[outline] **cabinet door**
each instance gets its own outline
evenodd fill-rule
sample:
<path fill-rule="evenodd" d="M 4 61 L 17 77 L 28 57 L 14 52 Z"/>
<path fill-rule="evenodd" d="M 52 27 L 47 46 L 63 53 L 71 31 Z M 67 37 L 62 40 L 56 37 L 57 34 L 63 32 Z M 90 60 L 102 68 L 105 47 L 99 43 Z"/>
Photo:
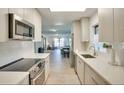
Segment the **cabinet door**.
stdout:
<path fill-rule="evenodd" d="M 4 42 L 8 40 L 8 8 L 0 8 L 0 42 Z"/>
<path fill-rule="evenodd" d="M 80 71 L 80 61 L 78 56 L 77 58 L 76 67 L 77 74 L 79 77 Z"/>
<path fill-rule="evenodd" d="M 99 9 L 98 10 L 99 23 L 99 27 L 100 31 L 99 29 L 100 33 L 99 31 L 99 37 L 101 42 L 113 42 L 114 38 L 114 32 L 113 34 L 114 28 L 114 20 L 112 19 L 114 19 L 113 15 L 114 11 L 113 13 L 114 9 L 112 8 L 101 8 Z"/>
<path fill-rule="evenodd" d="M 82 42 L 89 41 L 90 40 L 90 36 L 89 25 L 89 18 L 82 18 L 81 21 L 81 38 Z"/>
<path fill-rule="evenodd" d="M 14 13 L 23 18 L 23 8 L 9 8 L 9 13 Z"/>
<path fill-rule="evenodd" d="M 77 60 L 77 73 L 79 78 L 81 82 L 81 84 L 84 84 L 84 64 L 82 60 L 78 57 Z"/>
<path fill-rule="evenodd" d="M 49 57 L 47 57 L 45 61 L 45 82 L 47 80 L 50 70 L 50 66 Z"/>
<path fill-rule="evenodd" d="M 77 55 L 75 55 L 74 63 L 74 67 L 76 74 L 77 72 Z M 72 59 L 74 58 L 70 58 Z M 74 60 L 72 60 L 72 61 L 73 61 Z"/>
<path fill-rule="evenodd" d="M 41 35 L 42 31 L 42 20 L 40 15 L 36 9 L 34 9 L 33 12 L 33 17 L 35 28 L 35 37 L 34 41 L 41 41 L 41 37 L 42 33 Z"/>
<path fill-rule="evenodd" d="M 91 71 L 90 71 L 88 66 L 86 64 L 85 66 L 85 85 L 96 85 L 96 83 L 90 74 L 91 74 Z"/>
<path fill-rule="evenodd" d="M 92 85 L 104 85 L 109 84 L 95 72 L 87 65 L 85 65 L 85 84 Z"/>
<path fill-rule="evenodd" d="M 31 8 L 24 8 L 24 19 L 33 24 L 33 9 Z"/>
<path fill-rule="evenodd" d="M 124 42 L 124 8 L 115 8 L 114 11 L 114 38 L 115 36 L 114 40 L 117 42 Z"/>
<path fill-rule="evenodd" d="M 29 85 L 29 75 L 27 75 L 20 83 L 19 81 L 19 85 Z"/>
<path fill-rule="evenodd" d="M 84 84 L 84 63 L 81 59 L 80 62 L 80 66 L 79 70 L 80 68 L 79 76 L 82 84 Z"/>

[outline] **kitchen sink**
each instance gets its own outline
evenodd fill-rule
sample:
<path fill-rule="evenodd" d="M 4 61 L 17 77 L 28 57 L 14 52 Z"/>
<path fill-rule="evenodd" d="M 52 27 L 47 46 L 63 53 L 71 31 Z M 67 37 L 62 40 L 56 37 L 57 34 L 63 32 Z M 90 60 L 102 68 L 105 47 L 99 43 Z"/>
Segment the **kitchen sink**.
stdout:
<path fill-rule="evenodd" d="M 89 54 L 80 54 L 85 58 L 95 58 L 95 57 Z"/>

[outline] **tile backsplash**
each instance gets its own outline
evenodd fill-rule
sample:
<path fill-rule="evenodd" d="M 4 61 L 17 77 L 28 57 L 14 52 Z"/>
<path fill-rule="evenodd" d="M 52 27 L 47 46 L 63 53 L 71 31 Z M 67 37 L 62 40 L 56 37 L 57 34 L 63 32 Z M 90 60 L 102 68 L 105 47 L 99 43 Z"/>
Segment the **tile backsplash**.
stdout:
<path fill-rule="evenodd" d="M 10 41 L 6 42 L 0 43 L 0 66 L 4 65 L 18 59 L 24 57 L 22 56 L 27 55 L 34 52 L 34 43 L 30 41 Z"/>

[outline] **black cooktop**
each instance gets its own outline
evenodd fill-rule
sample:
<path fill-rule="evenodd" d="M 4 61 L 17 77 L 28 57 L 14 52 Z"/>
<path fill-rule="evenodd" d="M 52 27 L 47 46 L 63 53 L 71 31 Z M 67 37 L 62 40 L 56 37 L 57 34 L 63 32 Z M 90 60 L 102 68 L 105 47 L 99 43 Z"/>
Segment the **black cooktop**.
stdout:
<path fill-rule="evenodd" d="M 16 60 L 16 61 L 6 65 L 2 67 L 1 68 L 0 70 L 3 71 L 27 71 L 34 65 L 42 59 L 32 58 L 21 58 L 23 59 Z"/>

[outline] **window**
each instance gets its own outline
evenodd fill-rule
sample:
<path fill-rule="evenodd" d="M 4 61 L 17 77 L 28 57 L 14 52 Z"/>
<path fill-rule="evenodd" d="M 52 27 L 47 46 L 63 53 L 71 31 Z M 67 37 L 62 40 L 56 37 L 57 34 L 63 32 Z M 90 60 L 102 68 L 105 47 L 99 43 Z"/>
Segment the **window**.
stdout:
<path fill-rule="evenodd" d="M 64 38 L 60 38 L 60 47 L 64 47 Z"/>
<path fill-rule="evenodd" d="M 103 42 L 99 42 L 99 25 L 95 25 L 97 26 L 94 26 L 94 38 L 93 43 L 95 46 L 95 48 L 97 51 L 106 52 L 106 50 L 107 49 L 103 48 Z"/>
<path fill-rule="evenodd" d="M 64 47 L 64 43 L 65 45 L 64 40 L 66 39 L 62 38 L 54 38 L 54 47 Z"/>
<path fill-rule="evenodd" d="M 54 38 L 54 47 L 59 47 L 59 38 Z"/>

